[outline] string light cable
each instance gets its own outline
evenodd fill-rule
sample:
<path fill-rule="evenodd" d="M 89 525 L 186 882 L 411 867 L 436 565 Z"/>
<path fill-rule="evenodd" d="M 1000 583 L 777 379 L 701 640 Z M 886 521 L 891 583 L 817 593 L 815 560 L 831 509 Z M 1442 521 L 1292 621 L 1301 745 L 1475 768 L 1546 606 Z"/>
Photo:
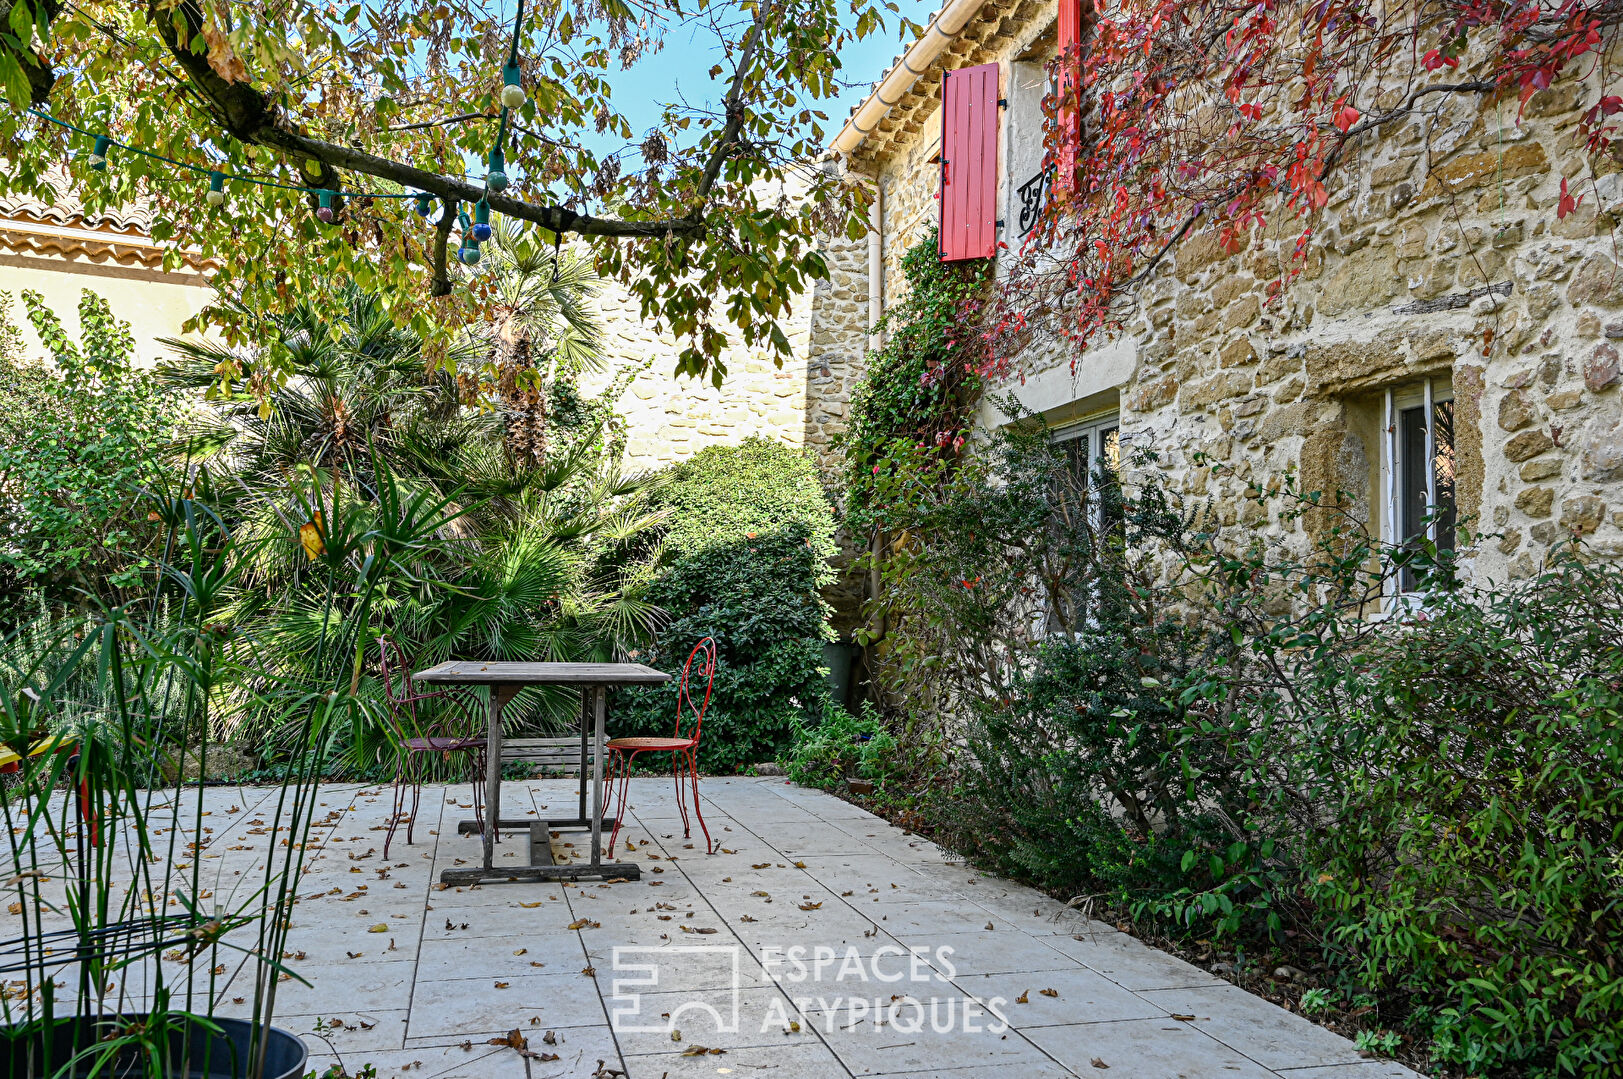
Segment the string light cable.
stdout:
<path fill-rule="evenodd" d="M 216 164 L 201 165 L 177 159 L 112 138 L 34 108 L 26 108 L 26 113 L 70 132 L 93 140 L 93 149 L 86 160 L 93 171 L 105 171 L 113 148 L 162 162 L 208 179 L 205 202 L 216 209 L 226 202 L 225 185 L 227 181 L 316 196 L 318 204 L 316 216 L 326 224 L 335 221 L 338 199 L 380 199 L 413 200 L 415 212 L 425 220 L 432 214 L 436 197 L 428 191 L 347 191 L 285 182 L 220 170 Z M 507 60 L 503 66 L 497 134 L 486 160 L 485 188 L 496 193 L 506 190 L 510 182 L 502 149 L 511 112 L 523 106 L 527 100 L 518 53 L 525 12 L 525 0 L 518 0 Z M 458 253 L 460 260 L 469 265 L 479 262 L 479 244 L 492 238 L 488 199 L 483 199 L 475 206 L 475 217 L 471 222 L 465 213 L 459 215 L 464 238 Z"/>

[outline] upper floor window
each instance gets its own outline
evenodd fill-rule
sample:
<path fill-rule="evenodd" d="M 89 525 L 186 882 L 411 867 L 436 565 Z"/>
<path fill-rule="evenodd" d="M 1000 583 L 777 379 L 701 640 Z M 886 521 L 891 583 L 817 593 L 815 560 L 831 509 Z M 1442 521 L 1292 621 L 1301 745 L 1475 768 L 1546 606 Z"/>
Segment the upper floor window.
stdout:
<path fill-rule="evenodd" d="M 1046 206 L 1055 198 L 1068 198 L 1078 178 L 1083 155 L 1087 108 L 1082 80 L 1083 45 L 1091 31 L 1093 9 L 1090 0 L 1060 0 L 1053 36 L 1009 64 L 1006 92 L 1005 181 L 1002 238 L 1011 248 L 1020 250 L 1037 229 Z M 1052 110 L 1045 113 L 1045 101 Z"/>

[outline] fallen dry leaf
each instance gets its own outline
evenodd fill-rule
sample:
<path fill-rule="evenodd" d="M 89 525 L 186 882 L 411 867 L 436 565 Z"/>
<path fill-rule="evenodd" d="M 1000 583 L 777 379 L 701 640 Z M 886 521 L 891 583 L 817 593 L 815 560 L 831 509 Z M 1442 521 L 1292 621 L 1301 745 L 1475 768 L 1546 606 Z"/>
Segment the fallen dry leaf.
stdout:
<path fill-rule="evenodd" d="M 806 911 L 814 910 L 818 909 L 822 906 L 822 902 L 808 902 L 810 901 L 799 904 L 799 909 Z"/>
<path fill-rule="evenodd" d="M 1018 996 L 1014 1002 L 1023 1005 L 1029 1003 L 1029 989 Z"/>
<path fill-rule="evenodd" d="M 1104 1062 L 1101 1058 L 1096 1057 L 1091 1059 L 1091 1066 L 1097 1069 L 1108 1069 L 1109 1065 Z"/>
<path fill-rule="evenodd" d="M 1057 998 L 1059 995 L 1057 991 L 1051 988 L 1047 988 L 1040 990 L 1040 995 L 1052 998 Z"/>
<path fill-rule="evenodd" d="M 389 928 L 386 923 L 380 923 L 369 927 L 368 932 L 371 933 L 383 933 L 388 932 Z"/>

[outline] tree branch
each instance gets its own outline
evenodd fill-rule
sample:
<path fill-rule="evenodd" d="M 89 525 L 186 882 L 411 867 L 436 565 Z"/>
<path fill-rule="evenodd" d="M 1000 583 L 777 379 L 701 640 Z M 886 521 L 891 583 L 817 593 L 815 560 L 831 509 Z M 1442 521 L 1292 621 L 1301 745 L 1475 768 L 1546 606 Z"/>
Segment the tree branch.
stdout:
<path fill-rule="evenodd" d="M 450 234 L 457 217 L 457 201 L 448 199 L 442 199 L 442 216 L 436 227 L 435 237 L 432 254 L 432 278 L 431 295 L 436 297 L 449 295 L 452 289 L 447 263 L 447 253 Z"/>
<path fill-rule="evenodd" d="M 148 16 L 169 50 L 206 103 L 217 124 L 240 142 L 278 150 L 301 161 L 316 161 L 321 168 L 310 180 L 312 187 L 340 190 L 339 170 L 361 174 L 438 196 L 443 201 L 487 202 L 498 213 L 561 233 L 568 232 L 584 236 L 642 238 L 703 235 L 705 225 L 702 211 L 724 162 L 738 143 L 743 122 L 742 87 L 760 39 L 763 16 L 759 11 L 741 53 L 739 68 L 727 96 L 728 120 L 707 162 L 698 190 L 699 202 L 682 217 L 648 220 L 630 220 L 592 216 L 556 204 L 543 206 L 491 192 L 482 185 L 432 172 L 309 135 L 304 129 L 249 82 L 230 82 L 214 70 L 205 57 L 192 51 L 189 44 L 203 31 L 204 17 L 197 0 L 185 0 L 175 8 L 164 8 L 158 0 L 148 0 Z"/>
<path fill-rule="evenodd" d="M 742 99 L 743 85 L 748 74 L 755 51 L 758 46 L 768 6 L 764 3 L 757 6 L 751 27 L 742 44 L 737 67 L 724 100 L 725 122 L 720 138 L 706 163 L 697 194 L 701 207 L 697 207 L 690 216 L 697 215 L 707 199 L 731 150 L 739 144 L 745 110 Z"/>
<path fill-rule="evenodd" d="M 1494 80 L 1477 80 L 1475 81 L 1427 86 L 1415 90 L 1409 94 L 1404 104 L 1384 114 L 1365 121 L 1350 128 L 1344 135 L 1348 139 L 1397 119 L 1411 111 L 1421 97 L 1434 93 L 1457 92 L 1470 92 L 1485 93 L 1497 89 L 1498 83 Z"/>

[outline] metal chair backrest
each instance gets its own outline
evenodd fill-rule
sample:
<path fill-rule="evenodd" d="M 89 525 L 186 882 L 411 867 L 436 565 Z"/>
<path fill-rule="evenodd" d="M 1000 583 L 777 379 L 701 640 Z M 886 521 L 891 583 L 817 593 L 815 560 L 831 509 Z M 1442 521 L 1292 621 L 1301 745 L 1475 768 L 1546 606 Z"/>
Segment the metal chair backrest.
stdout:
<path fill-rule="evenodd" d="M 705 637 L 694 647 L 684 667 L 679 690 L 675 738 L 690 737 L 695 744 L 699 742 L 703 721 L 711 695 L 717 659 L 717 648 L 713 638 Z M 685 737 L 682 732 L 682 720 L 684 701 L 693 718 L 692 734 Z M 692 684 L 695 677 L 704 679 L 704 691 L 702 700 L 695 704 L 692 694 Z M 699 666 L 695 670 L 695 659 L 699 659 Z"/>
<path fill-rule="evenodd" d="M 403 650 L 391 637 L 382 636 L 378 639 L 379 649 L 379 670 L 385 691 L 388 719 L 398 737 L 403 740 L 409 736 L 405 720 L 409 718 L 411 728 L 417 728 L 416 701 L 423 697 L 416 693 L 411 677 L 410 668 Z M 400 689 L 397 693 L 397 676 Z"/>

